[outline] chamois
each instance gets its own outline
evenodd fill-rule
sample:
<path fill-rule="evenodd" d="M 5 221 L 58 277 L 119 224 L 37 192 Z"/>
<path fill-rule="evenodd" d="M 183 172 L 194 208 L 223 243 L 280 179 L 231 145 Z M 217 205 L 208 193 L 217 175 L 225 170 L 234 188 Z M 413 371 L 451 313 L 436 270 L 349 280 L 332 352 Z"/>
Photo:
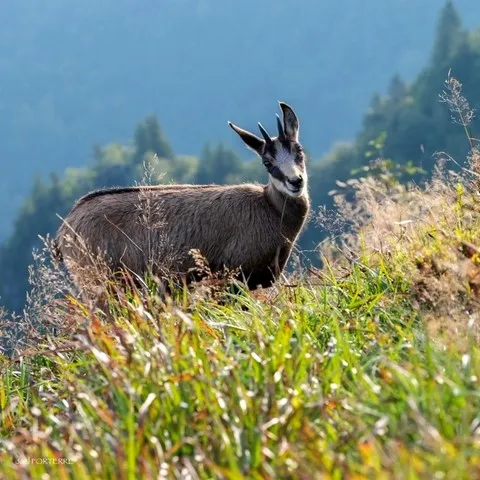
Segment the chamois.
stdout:
<path fill-rule="evenodd" d="M 59 228 L 55 241 L 58 254 L 75 278 L 75 266 L 84 267 L 94 258 L 85 253 L 85 247 L 92 252 L 101 254 L 112 271 L 125 269 L 141 277 L 148 271 L 160 276 L 168 263 L 168 272 L 174 278 L 181 278 L 188 283 L 196 277 L 192 274 L 196 265 L 192 250 L 197 250 L 207 262 L 211 272 L 215 273 L 226 269 L 239 271 L 238 278 L 246 282 L 249 289 L 272 286 L 282 272 L 309 213 L 309 200 L 304 152 L 299 140 L 299 122 L 293 109 L 285 103 L 279 102 L 283 116 L 283 122 L 277 114 L 278 137 L 271 137 L 262 125 L 257 123 L 263 139 L 229 122 L 229 126 L 237 133 L 246 145 L 260 157 L 269 175 L 268 184 L 212 185 L 163 185 L 105 189 L 91 192 L 78 200 Z M 149 225 L 141 221 L 143 208 L 150 212 Z"/>

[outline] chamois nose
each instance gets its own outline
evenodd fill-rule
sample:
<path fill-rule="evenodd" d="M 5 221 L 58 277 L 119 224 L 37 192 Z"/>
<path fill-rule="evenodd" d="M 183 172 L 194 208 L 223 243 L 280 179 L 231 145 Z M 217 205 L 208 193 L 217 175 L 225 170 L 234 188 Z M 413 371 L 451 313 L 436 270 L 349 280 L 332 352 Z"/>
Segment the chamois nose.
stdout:
<path fill-rule="evenodd" d="M 299 175 L 299 176 L 293 179 L 288 179 L 288 182 L 295 188 L 299 190 L 303 183 L 303 179 L 302 175 Z"/>

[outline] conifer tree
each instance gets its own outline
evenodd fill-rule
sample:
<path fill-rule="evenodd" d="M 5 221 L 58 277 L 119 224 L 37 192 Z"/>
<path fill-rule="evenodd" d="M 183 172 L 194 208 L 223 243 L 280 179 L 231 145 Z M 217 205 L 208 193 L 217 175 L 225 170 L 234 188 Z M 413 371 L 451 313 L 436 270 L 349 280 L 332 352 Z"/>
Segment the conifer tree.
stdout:
<path fill-rule="evenodd" d="M 439 64 L 443 64 L 451 58 L 456 51 L 462 39 L 463 31 L 460 17 L 452 1 L 453 0 L 448 0 L 441 11 L 437 24 L 435 40 L 432 55 L 432 61 L 434 65 Z"/>
<path fill-rule="evenodd" d="M 172 159 L 174 155 L 172 148 L 166 138 L 158 120 L 155 115 L 150 115 L 141 123 L 136 128 L 134 136 L 134 144 L 136 149 L 135 160 L 142 160 L 144 156 L 147 152 L 155 153 L 158 157 Z"/>
<path fill-rule="evenodd" d="M 212 183 L 221 184 L 226 183 L 228 175 L 234 175 L 240 172 L 242 160 L 240 158 L 234 151 L 226 147 L 221 143 L 213 148 L 208 144 L 203 150 L 199 167 L 196 179 L 198 183 Z"/>

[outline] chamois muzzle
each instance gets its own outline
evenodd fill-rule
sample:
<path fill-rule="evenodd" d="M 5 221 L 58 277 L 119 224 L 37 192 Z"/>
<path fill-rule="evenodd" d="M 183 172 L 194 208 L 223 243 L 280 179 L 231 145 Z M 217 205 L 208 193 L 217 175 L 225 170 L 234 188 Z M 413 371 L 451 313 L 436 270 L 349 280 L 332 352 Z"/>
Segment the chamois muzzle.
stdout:
<path fill-rule="evenodd" d="M 300 191 L 303 185 L 304 180 L 302 174 L 297 177 L 292 179 L 288 178 L 286 180 L 287 186 L 292 192 L 296 193 Z"/>

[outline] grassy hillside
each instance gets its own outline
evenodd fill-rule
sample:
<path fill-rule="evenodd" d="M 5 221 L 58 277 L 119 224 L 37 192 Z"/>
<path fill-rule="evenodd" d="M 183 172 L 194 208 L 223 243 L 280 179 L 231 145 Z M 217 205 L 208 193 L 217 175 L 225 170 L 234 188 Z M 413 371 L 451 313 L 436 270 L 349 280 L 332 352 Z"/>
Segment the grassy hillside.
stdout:
<path fill-rule="evenodd" d="M 62 272 L 44 263 L 41 255 L 32 277 L 35 285 L 24 320 L 13 325 L 4 317 L 4 332 L 17 339 L 17 354 L 12 358 L 0 357 L 0 469 L 5 477 L 66 478 L 309 478 L 476 478 L 480 473 L 479 413 L 480 409 L 480 359 L 478 314 L 480 287 L 480 226 L 478 197 L 480 153 L 474 144 L 459 175 L 443 170 L 441 161 L 434 179 L 423 189 L 398 184 L 389 170 L 377 165 L 382 174 L 339 185 L 336 211 L 317 218 L 336 234 L 339 228 L 346 232 L 324 244 L 325 269 L 296 273 L 269 291 L 230 294 L 211 281 L 164 301 L 153 288 L 131 288 L 126 294 L 115 284 L 108 305 L 108 322 L 96 308 L 77 300 Z M 59 288 L 68 294 L 55 300 Z"/>

